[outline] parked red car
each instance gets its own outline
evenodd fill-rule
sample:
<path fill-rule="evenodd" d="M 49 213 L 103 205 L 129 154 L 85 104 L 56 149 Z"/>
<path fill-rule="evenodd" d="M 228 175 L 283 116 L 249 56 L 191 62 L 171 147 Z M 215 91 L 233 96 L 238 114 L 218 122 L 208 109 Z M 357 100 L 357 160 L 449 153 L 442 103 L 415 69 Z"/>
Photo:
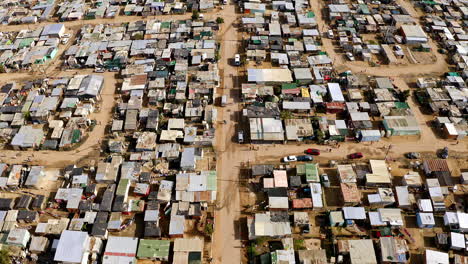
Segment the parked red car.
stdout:
<path fill-rule="evenodd" d="M 349 159 L 358 159 L 363 157 L 363 154 L 361 152 L 358 152 L 350 154 L 348 156 Z"/>
<path fill-rule="evenodd" d="M 304 152 L 307 154 L 312 155 L 320 155 L 320 150 L 318 149 L 308 149 Z"/>

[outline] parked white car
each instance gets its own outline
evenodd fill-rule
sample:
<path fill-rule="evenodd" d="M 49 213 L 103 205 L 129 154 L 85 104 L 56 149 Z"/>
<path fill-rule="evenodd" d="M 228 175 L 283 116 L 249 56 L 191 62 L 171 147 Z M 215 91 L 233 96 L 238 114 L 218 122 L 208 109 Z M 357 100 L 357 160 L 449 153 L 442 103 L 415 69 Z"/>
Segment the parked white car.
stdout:
<path fill-rule="evenodd" d="M 241 61 L 240 54 L 235 54 L 234 59 L 234 64 L 235 66 L 239 66 L 241 65 Z"/>
<path fill-rule="evenodd" d="M 354 55 L 350 52 L 346 52 L 346 57 L 347 57 L 349 61 L 355 61 Z"/>
<path fill-rule="evenodd" d="M 401 46 L 397 45 L 396 44 L 393 48 L 394 50 L 394 54 L 398 57 L 404 57 L 404 55 L 405 55 L 403 50 L 402 50 Z"/>
<path fill-rule="evenodd" d="M 283 158 L 282 161 L 285 162 L 292 162 L 297 161 L 297 157 L 295 156 L 287 156 Z"/>

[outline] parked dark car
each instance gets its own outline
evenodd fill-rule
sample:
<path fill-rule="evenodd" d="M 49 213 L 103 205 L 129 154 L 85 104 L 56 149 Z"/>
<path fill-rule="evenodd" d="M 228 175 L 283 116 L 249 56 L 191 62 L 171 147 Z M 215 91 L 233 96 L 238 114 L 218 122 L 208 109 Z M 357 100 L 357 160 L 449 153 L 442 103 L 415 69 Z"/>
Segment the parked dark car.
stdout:
<path fill-rule="evenodd" d="M 363 157 L 363 154 L 361 152 L 358 152 L 350 154 L 348 156 L 349 159 L 358 159 Z"/>
<path fill-rule="evenodd" d="M 239 131 L 238 132 L 238 143 L 240 144 L 244 143 L 244 134 L 242 130 L 241 130 Z"/>
<path fill-rule="evenodd" d="M 313 161 L 313 157 L 308 155 L 299 155 L 301 156 L 297 156 L 297 161 Z"/>
<path fill-rule="evenodd" d="M 420 159 L 420 153 L 416 152 L 409 152 L 405 154 L 405 157 L 409 159 Z"/>
<path fill-rule="evenodd" d="M 440 149 L 439 156 L 439 157 L 443 159 L 447 159 L 449 155 L 449 152 L 448 147 L 444 147 L 441 151 Z"/>

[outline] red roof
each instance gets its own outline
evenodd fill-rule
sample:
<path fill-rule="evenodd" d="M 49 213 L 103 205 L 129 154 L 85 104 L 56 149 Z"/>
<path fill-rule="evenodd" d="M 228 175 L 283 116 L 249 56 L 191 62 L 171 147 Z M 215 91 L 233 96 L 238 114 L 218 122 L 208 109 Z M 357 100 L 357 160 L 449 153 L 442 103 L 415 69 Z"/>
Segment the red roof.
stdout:
<path fill-rule="evenodd" d="M 336 102 L 329 102 L 327 103 L 326 104 L 326 108 L 329 109 L 343 109 L 345 108 L 345 104 L 344 103 Z"/>
<path fill-rule="evenodd" d="M 312 199 L 310 198 L 303 198 L 301 199 L 293 199 L 292 202 L 292 208 L 312 208 Z"/>
<path fill-rule="evenodd" d="M 301 90 L 299 87 L 298 88 L 288 89 L 284 89 L 282 90 L 282 94 L 300 94 Z"/>
<path fill-rule="evenodd" d="M 361 195 L 359 190 L 358 189 L 356 184 L 354 183 L 341 183 L 340 186 L 341 186 L 341 190 L 344 202 L 349 203 L 359 203 L 361 200 Z"/>
<path fill-rule="evenodd" d="M 428 159 L 430 160 L 425 160 L 424 163 L 425 168 L 431 172 L 446 171 L 450 171 L 447 161 L 443 159 Z"/>

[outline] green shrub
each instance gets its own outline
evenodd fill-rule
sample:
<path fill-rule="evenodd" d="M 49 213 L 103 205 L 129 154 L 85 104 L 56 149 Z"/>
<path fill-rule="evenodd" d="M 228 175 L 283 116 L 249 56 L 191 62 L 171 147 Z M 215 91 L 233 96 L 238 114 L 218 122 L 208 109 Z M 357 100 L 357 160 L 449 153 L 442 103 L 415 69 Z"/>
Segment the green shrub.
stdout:
<path fill-rule="evenodd" d="M 304 240 L 302 239 L 294 239 L 293 242 L 294 246 L 294 250 L 305 250 L 306 248 L 304 244 Z"/>
<path fill-rule="evenodd" d="M 199 12 L 195 10 L 196 11 L 193 11 L 192 15 L 191 19 L 192 17 L 192 20 L 198 20 L 199 18 Z"/>

